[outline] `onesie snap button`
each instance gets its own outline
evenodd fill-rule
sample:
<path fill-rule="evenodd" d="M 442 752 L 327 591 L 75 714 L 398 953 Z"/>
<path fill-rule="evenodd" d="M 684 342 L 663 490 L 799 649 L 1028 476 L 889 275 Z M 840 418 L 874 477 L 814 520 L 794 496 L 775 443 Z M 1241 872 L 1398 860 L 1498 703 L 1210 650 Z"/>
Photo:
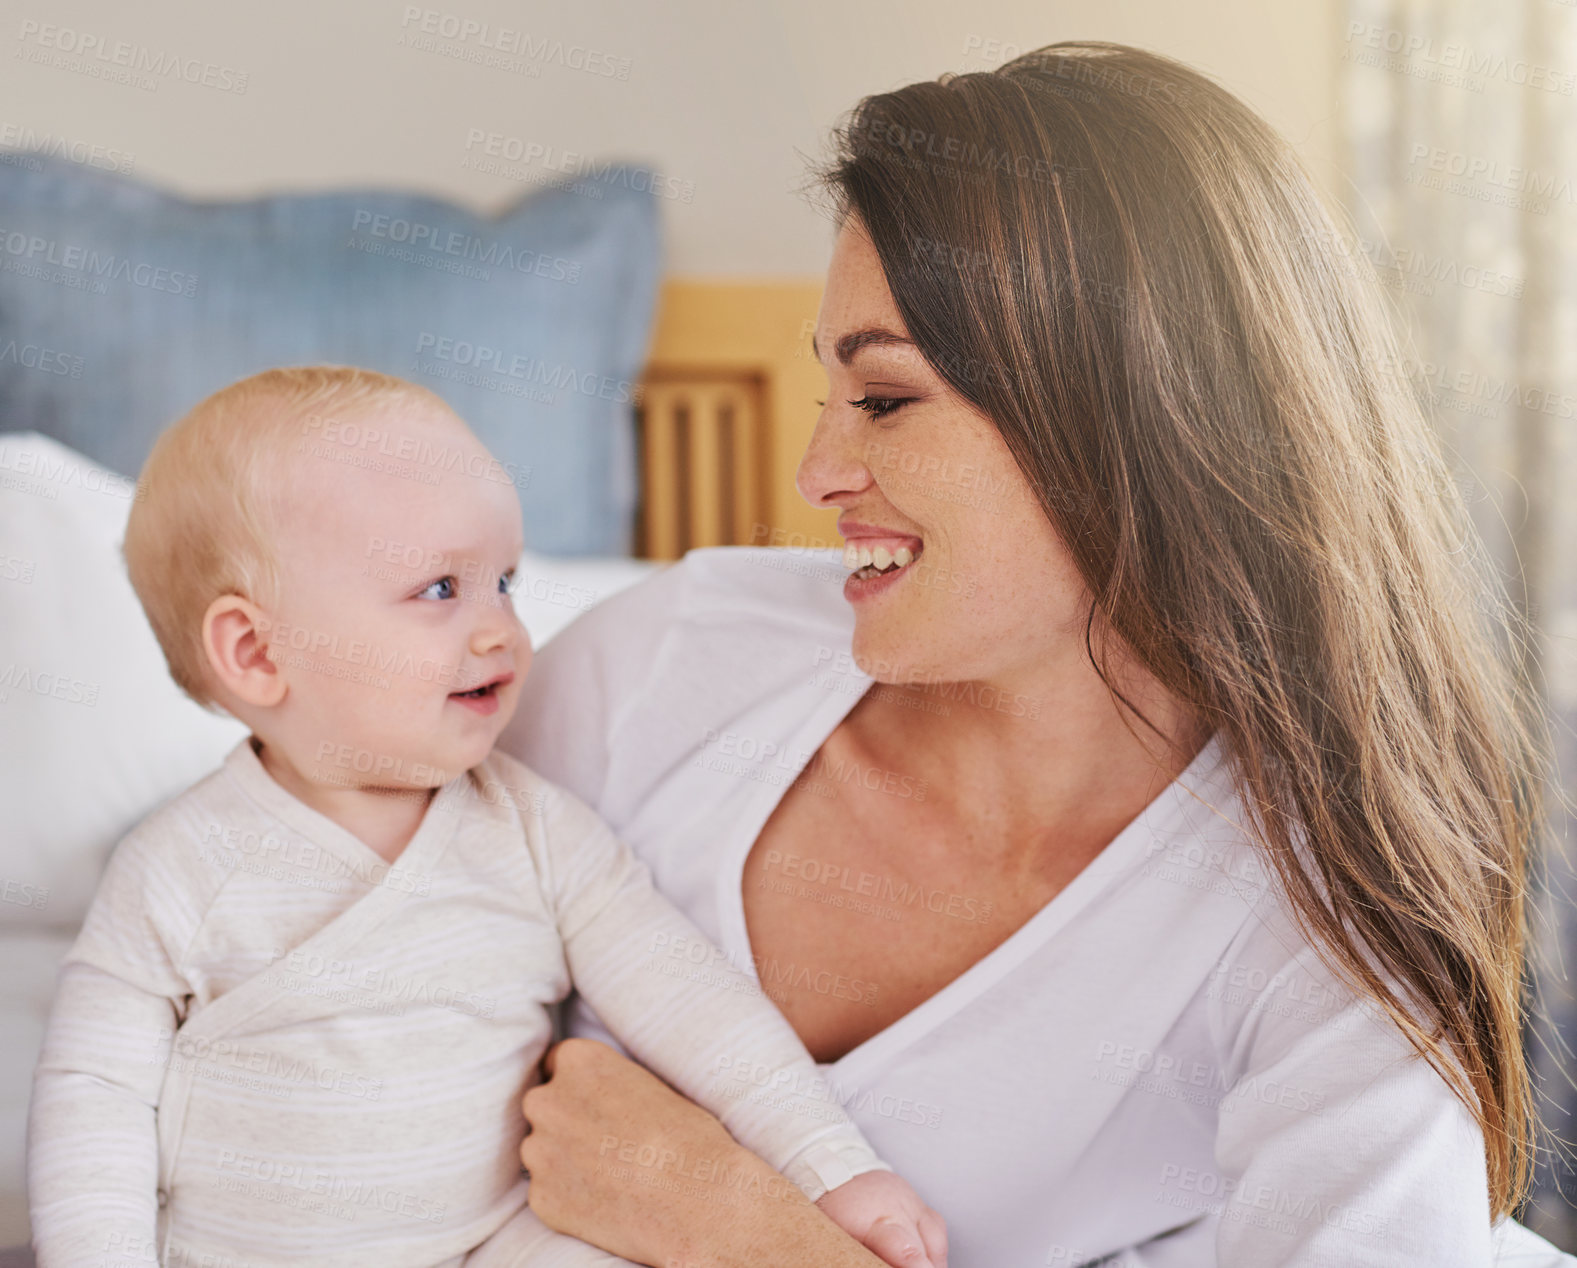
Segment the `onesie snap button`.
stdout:
<path fill-rule="evenodd" d="M 157 1189 L 157 1203 L 160 1208 L 165 1208 L 168 1203 L 168 1192 L 163 1188 Z"/>

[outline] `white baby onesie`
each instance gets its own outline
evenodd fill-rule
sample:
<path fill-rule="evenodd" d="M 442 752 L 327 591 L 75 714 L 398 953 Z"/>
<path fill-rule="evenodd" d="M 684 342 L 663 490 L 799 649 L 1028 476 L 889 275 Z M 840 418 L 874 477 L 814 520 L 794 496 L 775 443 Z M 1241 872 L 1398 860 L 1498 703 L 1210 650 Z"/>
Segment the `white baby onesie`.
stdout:
<path fill-rule="evenodd" d="M 817 1080 L 814 1061 L 761 989 L 652 888 L 649 871 L 581 800 L 498 751 L 436 792 L 415 835 L 393 864 L 284 790 L 265 770 L 249 737 L 212 774 L 147 817 L 115 848 L 78 940 L 66 957 L 37 1072 L 29 1128 L 30 1204 L 39 1268 L 142 1262 L 234 1268 L 305 1263 L 410 1268 L 487 1263 L 619 1264 L 625 1261 L 545 1230 L 529 1213 L 517 1149 L 524 1130 L 518 1104 L 552 1035 L 552 1006 L 578 988 L 626 1048 L 812 1197 L 882 1163 Z M 706 1185 L 728 1202 L 741 1178 L 710 1171 L 702 1160 L 655 1156 L 638 1141 L 603 1139 L 605 1164 L 631 1183 Z"/>

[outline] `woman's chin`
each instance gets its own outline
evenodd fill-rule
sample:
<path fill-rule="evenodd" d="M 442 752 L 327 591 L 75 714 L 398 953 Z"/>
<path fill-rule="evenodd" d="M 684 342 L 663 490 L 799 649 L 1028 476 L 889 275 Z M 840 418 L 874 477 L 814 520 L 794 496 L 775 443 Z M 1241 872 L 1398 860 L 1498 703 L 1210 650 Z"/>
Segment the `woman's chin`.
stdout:
<path fill-rule="evenodd" d="M 859 669 L 879 683 L 887 685 L 909 685 L 925 679 L 919 677 L 910 653 L 898 638 L 872 634 L 857 628 L 851 649 L 852 660 Z"/>

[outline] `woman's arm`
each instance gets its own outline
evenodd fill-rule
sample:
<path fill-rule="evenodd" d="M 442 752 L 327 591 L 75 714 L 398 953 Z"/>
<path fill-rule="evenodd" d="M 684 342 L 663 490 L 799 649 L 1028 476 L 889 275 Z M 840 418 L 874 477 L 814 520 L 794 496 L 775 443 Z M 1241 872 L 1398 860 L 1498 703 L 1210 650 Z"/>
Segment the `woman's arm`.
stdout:
<path fill-rule="evenodd" d="M 1217 1256 L 1221 1268 L 1255 1268 L 1270 1263 L 1295 1268 L 1324 1264 L 1429 1264 L 1433 1268 L 1479 1268 L 1493 1260 L 1483 1133 L 1441 1076 L 1411 1049 L 1399 1028 L 1372 1003 L 1352 997 L 1283 915 L 1263 909 L 1244 943 L 1224 962 L 1212 1006 L 1218 1033 L 1225 1043 L 1214 1174 L 1173 1167 L 1162 1176 L 1158 1198 L 1181 1210 L 1213 1211 L 1218 1219 Z"/>
<path fill-rule="evenodd" d="M 716 1119 L 671 1089 L 644 1068 L 592 1041 L 569 1039 L 549 1050 L 543 1062 L 547 1080 L 527 1092 L 522 1105 L 530 1130 L 520 1152 L 531 1178 L 530 1206 L 547 1225 L 603 1247 L 625 1258 L 664 1268 L 801 1268 L 809 1262 L 825 1268 L 884 1268 L 882 1261 L 841 1230 L 796 1188 L 755 1155 L 737 1144 Z"/>

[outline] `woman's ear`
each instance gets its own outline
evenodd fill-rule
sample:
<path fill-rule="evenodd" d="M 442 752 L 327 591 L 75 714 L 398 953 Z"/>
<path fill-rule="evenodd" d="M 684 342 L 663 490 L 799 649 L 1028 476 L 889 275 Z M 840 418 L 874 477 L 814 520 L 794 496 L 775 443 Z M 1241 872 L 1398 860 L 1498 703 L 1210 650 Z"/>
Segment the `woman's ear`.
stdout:
<path fill-rule="evenodd" d="M 258 707 L 277 705 L 285 697 L 287 686 L 279 668 L 269 657 L 265 633 L 269 624 L 264 612 L 241 595 L 227 594 L 213 600 L 204 616 L 202 628 L 203 649 L 216 684 L 244 703 Z"/>

